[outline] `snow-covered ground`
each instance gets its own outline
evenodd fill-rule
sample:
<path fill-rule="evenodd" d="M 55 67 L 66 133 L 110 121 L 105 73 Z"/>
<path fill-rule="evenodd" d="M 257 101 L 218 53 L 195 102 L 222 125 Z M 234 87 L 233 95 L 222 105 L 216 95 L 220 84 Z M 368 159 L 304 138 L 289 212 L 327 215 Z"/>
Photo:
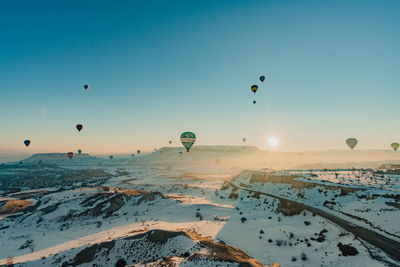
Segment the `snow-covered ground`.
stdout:
<path fill-rule="evenodd" d="M 386 175 L 382 178 L 375 172 L 360 175 L 355 171 L 324 172 L 315 170 L 311 172 L 300 171 L 280 172 L 275 175 L 296 174 L 298 182 L 307 183 L 313 182 L 312 186 L 305 188 L 296 188 L 286 183 L 250 183 L 251 172 L 239 173 L 237 168 L 217 168 L 205 170 L 196 166 L 184 167 L 115 164 L 100 167 L 111 176 L 98 186 L 83 186 L 81 181 L 59 191 L 58 187 L 47 189 L 46 193 L 35 194 L 33 190 L 28 200 L 34 203 L 27 210 L 16 213 L 0 220 L 0 264 L 6 264 L 8 260 L 23 266 L 61 266 L 76 260 L 80 253 L 96 244 L 103 245 L 110 241 L 115 240 L 106 257 L 99 254 L 89 263 L 82 262 L 77 266 L 114 266 L 118 258 L 124 258 L 128 264 L 151 263 L 156 267 L 162 257 L 169 257 L 170 261 L 186 266 L 215 266 L 217 261 L 206 257 L 200 262 L 191 261 L 205 252 L 198 246 L 200 238 L 208 238 L 219 244 L 225 244 L 241 250 L 254 259 L 253 266 L 257 266 L 257 260 L 266 266 L 276 262 L 283 266 L 395 266 L 399 264 L 378 249 L 352 235 L 326 219 L 305 210 L 291 216 L 282 214 L 279 208 L 279 201 L 269 196 L 256 196 L 252 193 L 227 187 L 225 181 L 233 177 L 234 183 L 250 186 L 254 189 L 306 203 L 334 213 L 381 232 L 394 240 L 400 233 L 399 225 L 393 222 L 400 220 L 400 212 L 397 206 L 399 199 L 392 196 L 399 193 L 399 177 L 395 175 Z M 168 231 L 182 231 L 196 234 L 197 239 L 184 236 L 173 237 L 158 246 L 159 257 L 136 256 L 140 261 L 135 263 L 128 254 L 120 254 L 131 240 L 126 238 L 148 233 L 157 229 Z M 149 243 L 136 243 L 134 250 L 142 251 L 148 249 Z M 353 256 L 343 256 L 343 249 L 358 253 Z M 346 191 L 334 187 L 339 184 L 350 189 Z M 218 261 L 219 266 L 230 266 L 227 262 Z M 3 195 L 3 202 L 11 195 Z M 231 266 L 237 266 L 239 262 L 231 262 Z M 96 165 L 84 168 L 100 168 Z M 73 170 L 74 166 L 63 166 Z M 357 216 L 367 221 L 360 221 Z"/>

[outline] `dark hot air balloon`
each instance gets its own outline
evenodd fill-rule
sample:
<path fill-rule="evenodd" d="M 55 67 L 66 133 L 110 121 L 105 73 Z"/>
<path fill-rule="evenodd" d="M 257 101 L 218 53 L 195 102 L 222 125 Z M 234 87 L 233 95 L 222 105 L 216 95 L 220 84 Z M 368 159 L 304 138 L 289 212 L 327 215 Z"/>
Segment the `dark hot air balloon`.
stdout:
<path fill-rule="evenodd" d="M 252 84 L 251 89 L 253 92 L 254 93 L 256 93 L 258 89 L 258 86 L 257 85 L 253 85 Z"/>
<path fill-rule="evenodd" d="M 346 140 L 346 144 L 352 149 L 358 144 L 358 142 L 356 138 L 349 138 Z"/>
<path fill-rule="evenodd" d="M 32 142 L 29 140 L 24 140 L 24 143 L 27 148 L 30 144 Z"/>
<path fill-rule="evenodd" d="M 71 159 L 74 157 L 74 153 L 72 152 L 68 152 L 67 155 L 68 158 Z"/>
<path fill-rule="evenodd" d="M 260 78 L 259 78 L 262 83 L 265 79 L 265 76 L 260 76 Z"/>
<path fill-rule="evenodd" d="M 77 123 L 76 128 L 79 132 L 83 129 L 83 125 L 82 124 L 78 124 Z"/>

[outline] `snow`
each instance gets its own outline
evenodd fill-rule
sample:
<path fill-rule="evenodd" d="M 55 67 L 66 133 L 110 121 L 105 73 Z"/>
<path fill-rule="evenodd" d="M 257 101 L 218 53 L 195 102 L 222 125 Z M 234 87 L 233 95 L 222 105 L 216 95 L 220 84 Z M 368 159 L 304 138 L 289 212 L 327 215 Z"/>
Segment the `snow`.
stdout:
<path fill-rule="evenodd" d="M 238 173 L 238 169 L 218 167 L 206 169 L 196 166 L 182 166 L 169 168 L 165 166 L 130 165 L 118 163 L 100 167 L 112 175 L 101 187 L 91 187 L 73 188 L 62 191 L 47 190 L 46 194 L 34 196 L 31 201 L 39 205 L 36 211 L 25 213 L 15 218 L 0 218 L 0 264 L 5 264 L 10 255 L 15 263 L 27 263 L 22 266 L 52 266 L 56 254 L 70 260 L 81 248 L 115 239 L 118 247 L 123 246 L 124 238 L 156 229 L 173 231 L 186 230 L 241 249 L 267 266 L 277 261 L 282 266 L 385 266 L 385 262 L 394 262 L 387 255 L 365 243 L 324 218 L 306 212 L 288 217 L 277 211 L 278 200 L 266 196 L 254 197 L 252 193 L 237 189 L 238 199 L 229 199 L 233 188 L 221 189 L 228 178 L 236 176 L 235 183 L 247 184 L 256 190 L 306 203 L 332 213 L 354 223 L 379 231 L 394 240 L 400 229 L 396 222 L 400 220 L 399 209 L 385 203 L 395 201 L 387 196 L 399 192 L 399 176 L 393 175 L 378 176 L 373 171 L 359 172 L 351 170 L 333 171 L 288 171 L 276 173 L 280 175 L 294 174 L 299 175 L 298 181 L 316 184 L 310 188 L 296 189 L 289 184 L 275 183 L 256 183 L 249 185 L 249 176 L 253 171 Z M 184 252 L 190 247 L 197 247 L 196 243 L 182 237 L 175 237 L 172 242 L 160 247 L 160 255 L 169 255 L 172 248 Z M 142 195 L 128 197 L 123 194 L 123 189 L 137 189 L 149 192 L 159 192 L 164 195 L 153 194 L 154 200 L 140 201 Z M 342 256 L 337 246 L 339 242 L 352 245 L 359 253 L 354 256 Z M 196 266 L 175 254 L 170 260 L 183 266 Z M 339 186 L 357 189 L 342 196 L 340 188 L 327 190 L 323 186 Z M 121 198 L 124 204 L 110 216 L 102 213 L 118 204 Z M 29 248 L 19 249 L 26 240 L 33 240 L 34 248 L 32 254 Z M 378 261 L 372 258 L 368 250 L 373 249 L 383 257 L 384 261 Z M 68 165 L 68 169 L 75 170 L 99 167 L 99 165 L 78 166 Z M 85 212 L 99 205 L 101 214 L 97 216 Z M 320 242 L 315 240 L 323 229 L 324 241 Z M 365 219 L 368 223 L 349 217 L 346 213 Z M 119 257 L 116 250 L 112 250 L 110 256 L 115 259 Z M 215 266 L 212 262 L 204 260 L 202 266 Z M 110 198 L 122 195 L 116 202 L 107 202 Z M 325 204 L 326 200 L 336 202 L 330 208 Z M 105 266 L 101 259 L 96 259 L 90 266 L 94 263 Z M 234 266 L 234 264 L 218 263 L 222 266 Z M 307 260 L 302 260 L 302 253 L 306 255 Z M 5 201 L 9 196 L 2 197 Z M 144 266 L 138 263 L 134 266 Z"/>

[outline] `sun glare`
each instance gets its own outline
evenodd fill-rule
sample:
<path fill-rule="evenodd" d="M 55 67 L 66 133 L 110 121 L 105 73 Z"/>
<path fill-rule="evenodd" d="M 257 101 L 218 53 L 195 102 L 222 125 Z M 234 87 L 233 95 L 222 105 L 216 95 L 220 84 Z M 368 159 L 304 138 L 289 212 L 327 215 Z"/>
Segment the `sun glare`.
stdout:
<path fill-rule="evenodd" d="M 279 142 L 277 138 L 275 137 L 270 137 L 268 141 L 269 146 L 274 147 L 278 146 Z"/>

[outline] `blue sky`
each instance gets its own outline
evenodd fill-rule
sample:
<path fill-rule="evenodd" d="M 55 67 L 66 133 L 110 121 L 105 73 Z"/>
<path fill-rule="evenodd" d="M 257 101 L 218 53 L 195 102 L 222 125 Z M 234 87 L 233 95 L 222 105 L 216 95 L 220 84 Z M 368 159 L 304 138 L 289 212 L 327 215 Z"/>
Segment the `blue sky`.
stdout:
<path fill-rule="evenodd" d="M 344 139 L 357 136 L 360 148 L 388 149 L 391 142 L 400 140 L 399 106 L 400 90 L 400 1 L 358 1 L 7 1 L 0 5 L 0 112 L 1 116 L 0 149 L 24 152 L 23 139 L 32 139 L 31 152 L 67 151 L 79 149 L 94 153 L 121 153 L 164 146 L 171 140 L 178 146 L 181 131 L 194 131 L 197 135 L 199 144 L 241 144 L 242 136 L 247 138 L 247 144 L 266 148 L 266 139 L 273 135 L 278 137 L 282 151 L 345 149 Z M 259 84 L 260 88 L 255 97 L 250 90 L 251 84 Z M 84 123 L 85 129 L 79 134 L 75 128 L 76 123 Z M 266 75 L 266 81 L 261 86 L 258 80 L 259 75 Z M 91 87 L 87 93 L 82 88 L 87 82 Z"/>

